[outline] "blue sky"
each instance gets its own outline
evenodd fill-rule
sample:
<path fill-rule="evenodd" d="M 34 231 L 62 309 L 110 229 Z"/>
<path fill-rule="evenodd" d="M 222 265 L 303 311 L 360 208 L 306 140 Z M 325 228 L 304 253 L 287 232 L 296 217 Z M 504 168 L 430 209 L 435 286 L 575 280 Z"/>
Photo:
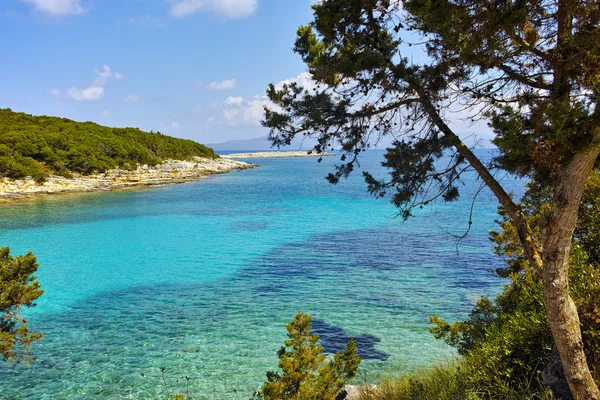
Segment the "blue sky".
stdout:
<path fill-rule="evenodd" d="M 0 33 L 2 37 L 0 71 L 0 107 L 40 115 L 53 115 L 111 126 L 133 126 L 208 143 L 263 136 L 268 132 L 259 125 L 267 84 L 290 79 L 302 79 L 305 67 L 299 56 L 292 52 L 296 29 L 311 20 L 310 0 L 2 0 L 0 7 Z"/>

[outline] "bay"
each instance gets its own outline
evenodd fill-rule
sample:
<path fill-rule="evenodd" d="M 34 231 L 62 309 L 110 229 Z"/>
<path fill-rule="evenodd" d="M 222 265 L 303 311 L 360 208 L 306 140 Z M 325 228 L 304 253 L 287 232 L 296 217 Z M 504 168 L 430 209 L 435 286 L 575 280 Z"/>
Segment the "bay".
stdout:
<path fill-rule="evenodd" d="M 493 252 L 487 233 L 495 228 L 497 201 L 486 189 L 473 199 L 481 184 L 472 173 L 466 175 L 458 202 L 432 204 L 405 222 L 396 217 L 397 211 L 387 200 L 369 197 L 359 171 L 334 187 L 323 179 L 337 159 L 326 157 L 320 164 L 314 158 L 260 159 L 261 167 L 184 184 L 145 189 L 44 197 L 32 200 L 0 204 L 0 246 L 10 246 L 13 255 L 33 251 L 41 264 L 37 275 L 45 291 L 36 308 L 26 311 L 32 327 L 46 335 L 34 348 L 37 361 L 27 366 L 0 366 L 0 397 L 11 399 L 166 398 L 169 393 L 191 391 L 196 398 L 245 399 L 264 382 L 266 371 L 277 369 L 276 352 L 285 339 L 285 325 L 299 311 L 311 314 L 326 351 L 339 351 L 350 337 L 356 337 L 362 359 L 360 380 L 374 381 L 382 375 L 403 374 L 455 356 L 452 349 L 430 336 L 428 315 L 436 314 L 451 321 L 464 318 L 480 295 L 495 295 L 504 283 L 489 272 L 503 263 Z M 379 166 L 384 152 L 373 150 L 362 155 L 361 166 L 383 177 L 385 171 Z M 502 178 L 503 184 L 520 196 L 524 184 L 508 176 Z M 472 203 L 474 222 L 467 237 L 458 244 L 455 236 L 466 232 Z M 478 151 L 483 158 L 490 158 L 489 150 Z"/>

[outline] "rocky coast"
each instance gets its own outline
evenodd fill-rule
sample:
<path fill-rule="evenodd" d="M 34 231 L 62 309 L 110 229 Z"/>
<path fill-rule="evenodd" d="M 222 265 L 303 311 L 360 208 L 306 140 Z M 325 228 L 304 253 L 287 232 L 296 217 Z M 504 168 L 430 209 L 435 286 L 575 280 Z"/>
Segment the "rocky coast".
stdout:
<path fill-rule="evenodd" d="M 7 178 L 0 178 L 0 198 L 9 199 L 25 198 L 33 195 L 101 191 L 106 191 L 132 187 L 151 186 L 178 183 L 201 179 L 210 175 L 230 172 L 234 170 L 243 170 L 255 167 L 256 165 L 225 158 L 210 159 L 198 157 L 191 161 L 167 160 L 160 164 L 153 166 L 143 165 L 133 170 L 125 170 L 119 169 L 109 170 L 103 173 L 88 175 L 73 174 L 72 178 L 67 178 L 60 176 L 50 176 L 44 183 L 38 183 L 30 178 L 15 180 Z"/>

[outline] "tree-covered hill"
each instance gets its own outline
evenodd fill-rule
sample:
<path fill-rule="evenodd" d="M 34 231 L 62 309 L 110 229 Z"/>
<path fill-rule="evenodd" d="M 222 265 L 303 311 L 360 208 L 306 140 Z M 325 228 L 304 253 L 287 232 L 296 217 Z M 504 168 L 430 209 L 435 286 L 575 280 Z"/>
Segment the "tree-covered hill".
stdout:
<path fill-rule="evenodd" d="M 212 149 L 193 141 L 166 136 L 160 133 L 146 132 L 136 128 L 110 128 L 90 122 L 77 122 L 64 118 L 44 116 L 36 116 L 15 112 L 9 109 L 0 109 L 0 177 L 7 177 L 15 179 L 31 176 L 38 181 L 43 181 L 51 174 L 70 176 L 72 172 L 87 174 L 104 171 L 118 167 L 128 169 L 144 164 L 155 165 L 166 159 L 184 160 L 196 156 L 212 158 L 217 157 Z"/>

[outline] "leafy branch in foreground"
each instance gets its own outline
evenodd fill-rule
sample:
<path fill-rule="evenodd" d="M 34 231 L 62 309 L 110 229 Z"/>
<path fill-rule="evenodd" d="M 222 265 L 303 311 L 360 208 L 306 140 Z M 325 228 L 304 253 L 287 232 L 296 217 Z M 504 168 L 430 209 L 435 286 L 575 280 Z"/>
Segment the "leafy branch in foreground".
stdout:
<path fill-rule="evenodd" d="M 254 394 L 254 399 L 273 400 L 335 400 L 346 383 L 356 375 L 361 360 L 357 355 L 356 345 L 353 339 L 349 342 L 346 349 L 341 353 L 336 353 L 333 358 L 327 361 L 322 346 L 318 345 L 319 335 L 310 335 L 311 325 L 311 316 L 299 312 L 292 321 L 286 325 L 289 338 L 278 352 L 280 372 L 267 371 L 267 380 L 259 391 Z"/>
<path fill-rule="evenodd" d="M 18 362 L 31 360 L 31 343 L 41 340 L 42 334 L 29 330 L 28 324 L 21 314 L 23 307 L 32 307 L 37 305 L 33 302 L 43 294 L 39 283 L 33 274 L 37 271 L 38 266 L 36 258 L 31 252 L 24 256 L 12 257 L 9 248 L 0 248 L 0 352 L 5 360 Z"/>

